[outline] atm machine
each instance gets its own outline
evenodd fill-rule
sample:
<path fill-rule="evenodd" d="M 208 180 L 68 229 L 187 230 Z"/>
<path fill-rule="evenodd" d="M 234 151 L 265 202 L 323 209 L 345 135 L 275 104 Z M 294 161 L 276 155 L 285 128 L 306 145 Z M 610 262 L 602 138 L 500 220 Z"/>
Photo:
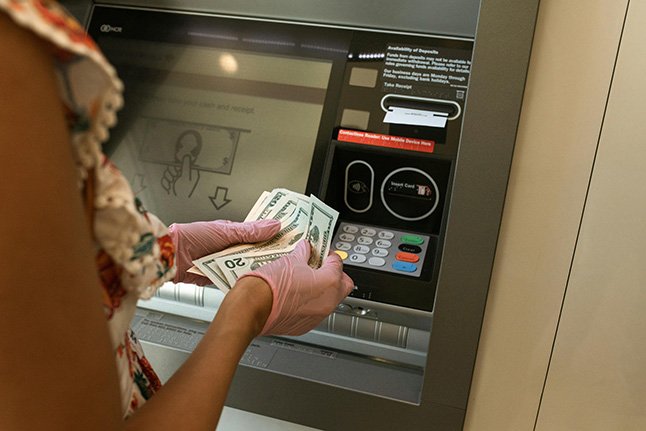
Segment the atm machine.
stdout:
<path fill-rule="evenodd" d="M 538 1 L 512 2 L 466 0 L 454 1 L 410 0 L 396 3 L 381 1 L 250 1 L 151 0 L 67 4 L 79 15 L 124 82 L 126 103 L 105 150 L 127 177 L 144 205 L 167 223 L 217 219 L 242 220 L 262 191 L 280 187 L 317 196 L 340 213 L 332 243 L 357 287 L 317 329 L 299 337 L 259 337 L 242 357 L 227 404 L 233 407 L 322 429 L 390 429 L 458 430 L 463 423 L 509 169 Z M 196 345 L 224 296 L 212 287 L 165 284 L 153 300 L 140 302 L 134 329 L 163 378 L 173 371 Z"/>

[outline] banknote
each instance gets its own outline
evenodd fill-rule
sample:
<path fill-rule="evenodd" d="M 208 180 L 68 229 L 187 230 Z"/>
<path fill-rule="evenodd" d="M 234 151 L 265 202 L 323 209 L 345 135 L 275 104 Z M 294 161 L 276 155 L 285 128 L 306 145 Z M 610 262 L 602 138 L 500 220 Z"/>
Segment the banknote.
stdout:
<path fill-rule="evenodd" d="M 227 280 L 225 275 L 212 257 L 206 256 L 193 262 L 195 266 L 187 271 L 200 275 L 205 276 L 219 289 L 225 293 L 230 289 L 232 285 Z"/>
<path fill-rule="evenodd" d="M 269 191 L 264 191 L 253 206 L 244 221 L 246 222 L 249 221 L 256 220 L 253 218 L 255 214 L 259 213 L 260 209 L 263 205 L 270 193 Z"/>
<path fill-rule="evenodd" d="M 231 255 L 218 258 L 215 261 L 231 286 L 236 282 L 238 278 L 244 274 L 255 270 L 268 263 L 270 263 L 290 253 L 292 250 L 284 250 L 282 251 L 259 251 L 251 253 Z"/>
<path fill-rule="evenodd" d="M 292 251 L 300 240 L 307 239 L 312 247 L 311 255 L 308 265 L 318 269 L 329 252 L 334 228 L 338 218 L 338 212 L 313 195 L 308 196 L 285 189 L 275 189 L 268 192 L 263 192 L 251 209 L 244 221 L 250 221 L 266 219 L 275 219 L 281 222 L 280 230 L 274 237 L 266 241 L 252 244 L 240 244 L 195 260 L 195 266 L 188 271 L 205 275 L 220 289 L 226 292 L 232 287 L 240 276 L 284 256 Z"/>
<path fill-rule="evenodd" d="M 299 203 L 304 203 L 309 205 L 309 197 L 286 189 L 275 189 L 270 192 L 264 192 L 262 194 L 245 219 L 245 221 L 252 221 L 264 219 L 269 219 L 282 220 L 290 216 L 294 210 L 298 207 Z"/>
<path fill-rule="evenodd" d="M 230 247 L 222 251 L 201 258 L 194 261 L 195 266 L 191 267 L 188 272 L 199 275 L 209 277 L 209 275 L 217 277 L 222 281 L 222 275 L 211 259 L 231 254 L 248 253 L 263 249 L 288 248 L 293 249 L 293 247 L 305 234 L 307 230 L 307 224 L 309 220 L 309 202 L 307 206 L 301 197 L 292 199 L 290 204 L 284 204 L 295 208 L 288 217 L 281 221 L 281 228 L 277 234 L 270 240 L 254 244 L 241 244 Z M 270 192 L 265 192 L 251 210 L 263 208 L 257 211 L 257 215 L 265 210 L 263 206 L 258 204 L 263 198 L 271 195 Z M 209 265 L 208 271 L 203 270 L 203 265 Z M 244 221 L 256 220 L 248 216 Z M 273 199 L 269 197 L 268 200 Z"/>
<path fill-rule="evenodd" d="M 314 268 L 320 268 L 325 257 L 328 255 L 335 225 L 337 221 L 339 213 L 312 195 L 310 199 L 311 204 L 308 223 L 307 239 L 310 241 L 312 248 L 312 253 L 310 257 L 309 265 Z"/>
<path fill-rule="evenodd" d="M 267 195 L 263 197 L 263 195 L 258 199 L 263 201 L 259 203 L 258 200 L 252 209 L 245 219 L 245 221 L 254 221 L 258 220 L 267 219 L 269 214 L 274 210 L 274 208 L 282 198 L 288 194 L 288 191 L 283 189 L 275 189 Z"/>
<path fill-rule="evenodd" d="M 209 255 L 211 257 L 215 258 L 233 254 L 249 253 L 261 250 L 293 248 L 297 242 L 307 234 L 307 228 L 309 220 L 309 208 L 299 207 L 289 218 L 281 223 L 281 227 L 277 234 L 272 238 L 266 241 L 250 244 L 241 244 L 230 247 L 222 251 Z"/>

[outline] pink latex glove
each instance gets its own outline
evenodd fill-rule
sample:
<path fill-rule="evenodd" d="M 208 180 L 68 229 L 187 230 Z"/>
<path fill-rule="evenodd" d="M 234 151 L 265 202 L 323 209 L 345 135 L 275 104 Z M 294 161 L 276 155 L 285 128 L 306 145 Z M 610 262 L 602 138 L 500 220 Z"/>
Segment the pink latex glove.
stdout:
<path fill-rule="evenodd" d="M 353 290 L 354 284 L 348 275 L 343 272 L 343 266 L 340 257 L 334 253 L 327 256 L 320 269 L 313 269 L 308 265 L 311 249 L 310 243 L 304 240 L 298 243 L 294 251 L 286 256 L 249 273 L 245 274 L 240 278 L 253 276 L 261 278 L 270 286 L 273 296 L 272 308 L 268 318 L 262 330 L 260 335 L 301 335 L 314 328 L 335 309 L 338 304 Z"/>
<path fill-rule="evenodd" d="M 198 284 L 203 286 L 211 283 L 208 278 L 185 272 L 194 265 L 192 261 L 206 255 L 220 251 L 232 245 L 240 243 L 253 243 L 268 240 L 278 233 L 280 229 L 280 222 L 276 220 L 263 220 L 251 222 L 240 223 L 223 220 L 204 222 L 195 222 L 183 224 L 173 224 L 169 226 L 169 234 L 176 248 L 177 273 L 173 281 Z"/>

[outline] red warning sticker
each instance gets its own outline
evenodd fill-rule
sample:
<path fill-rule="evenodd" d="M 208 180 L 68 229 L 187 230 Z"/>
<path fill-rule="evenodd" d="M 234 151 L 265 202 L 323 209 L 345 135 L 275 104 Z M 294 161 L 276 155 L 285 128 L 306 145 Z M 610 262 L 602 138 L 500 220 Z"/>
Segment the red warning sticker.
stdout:
<path fill-rule="evenodd" d="M 431 153 L 434 152 L 435 141 L 379 134 L 352 130 L 340 129 L 338 135 L 338 140 L 340 141 L 361 144 L 384 147 Z"/>

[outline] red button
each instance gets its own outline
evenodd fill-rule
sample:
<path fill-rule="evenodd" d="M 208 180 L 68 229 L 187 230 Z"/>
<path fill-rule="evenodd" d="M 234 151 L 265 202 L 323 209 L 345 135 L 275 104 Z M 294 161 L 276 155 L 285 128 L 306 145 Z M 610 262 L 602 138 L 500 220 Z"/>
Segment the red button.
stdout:
<path fill-rule="evenodd" d="M 400 261 L 415 263 L 419 261 L 419 256 L 415 254 L 404 252 L 398 252 L 396 255 L 396 259 Z"/>

